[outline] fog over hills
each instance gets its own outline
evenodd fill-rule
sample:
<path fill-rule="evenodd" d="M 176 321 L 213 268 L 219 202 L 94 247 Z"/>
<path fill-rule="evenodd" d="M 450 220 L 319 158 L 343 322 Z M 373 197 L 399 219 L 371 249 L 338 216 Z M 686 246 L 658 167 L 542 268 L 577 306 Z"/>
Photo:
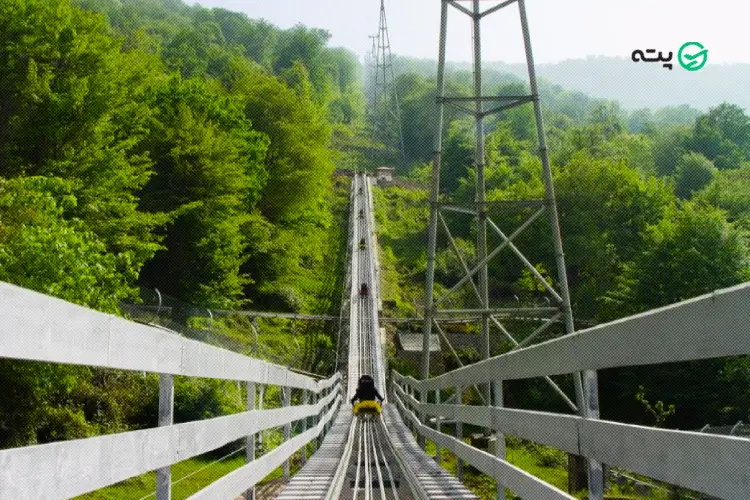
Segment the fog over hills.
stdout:
<path fill-rule="evenodd" d="M 750 64 L 708 64 L 698 71 L 686 71 L 673 59 L 673 69 L 669 70 L 658 63 L 634 62 L 630 59 L 601 56 L 590 56 L 585 59 L 566 60 L 558 63 L 536 64 L 537 77 L 568 89 L 581 91 L 592 97 L 617 100 L 624 109 L 650 108 L 654 109 L 685 104 L 703 111 L 724 102 L 736 104 L 750 111 Z M 402 71 L 413 70 L 423 74 L 426 69 L 433 76 L 436 72 L 436 61 L 397 58 L 394 65 Z M 484 62 L 484 68 L 512 74 L 527 81 L 526 65 L 522 64 L 511 64 L 500 62 Z M 471 63 L 449 63 L 450 68 L 456 70 L 471 70 Z"/>

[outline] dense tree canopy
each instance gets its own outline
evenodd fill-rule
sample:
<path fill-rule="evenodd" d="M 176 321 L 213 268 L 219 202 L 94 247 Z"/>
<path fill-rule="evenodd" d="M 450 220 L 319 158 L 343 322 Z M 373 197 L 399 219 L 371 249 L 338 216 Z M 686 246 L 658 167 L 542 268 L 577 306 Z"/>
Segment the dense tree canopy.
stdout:
<path fill-rule="evenodd" d="M 323 253 L 338 248 L 339 230 L 333 227 L 331 128 L 353 125 L 362 115 L 359 62 L 348 50 L 330 48 L 326 31 L 299 26 L 286 30 L 224 10 L 191 7 L 178 0 L 9 0 L 0 7 L 0 279 L 105 311 L 118 313 L 121 299 L 136 299 L 138 286 L 154 289 L 202 307 L 233 309 L 253 300 L 255 307 L 328 312 L 336 295 L 322 276 L 331 272 Z M 0 360 L 0 385 L 15 388 L 0 404 L 0 447 L 76 437 L 153 424 L 154 380 L 90 369 L 43 366 Z M 238 397 L 219 383 L 180 381 L 178 412 L 184 418 L 213 416 L 233 408 Z M 310 338 L 319 345 L 330 345 L 330 339 L 311 333 Z"/>

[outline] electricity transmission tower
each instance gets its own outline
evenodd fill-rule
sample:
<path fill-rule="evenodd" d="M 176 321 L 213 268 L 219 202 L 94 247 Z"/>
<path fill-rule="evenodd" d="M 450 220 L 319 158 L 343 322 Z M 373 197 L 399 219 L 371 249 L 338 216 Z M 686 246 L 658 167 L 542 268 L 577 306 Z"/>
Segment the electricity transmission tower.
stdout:
<path fill-rule="evenodd" d="M 368 114 L 373 128 L 374 138 L 390 149 L 397 151 L 400 158 L 404 159 L 404 146 L 399 103 L 395 85 L 395 78 L 385 10 L 384 0 L 381 0 L 379 26 L 377 35 L 372 36 L 373 46 L 370 58 L 370 81 L 368 87 Z"/>
<path fill-rule="evenodd" d="M 477 320 L 481 335 L 482 358 L 490 357 L 490 328 L 495 327 L 517 349 L 528 345 L 551 327 L 563 323 L 566 334 L 574 334 L 575 330 L 570 300 L 559 221 L 550 167 L 524 0 L 441 0 L 441 14 L 437 84 L 438 117 L 435 127 L 430 203 L 423 339 L 422 379 L 430 376 L 429 349 L 433 326 L 447 343 L 440 321 L 461 318 Z M 544 199 L 526 200 L 486 201 L 485 118 L 528 103 L 533 106 L 544 191 Z M 490 15 L 514 4 L 518 6 L 528 72 L 530 93 L 526 95 L 486 95 L 483 88 L 482 65 L 481 23 Z M 441 194 L 440 176 L 441 172 L 444 109 L 446 104 L 474 118 L 474 143 L 475 196 L 473 201 L 459 202 Z M 449 7 L 471 18 L 473 45 L 473 87 L 471 96 L 445 96 L 446 39 Z M 535 280 L 547 296 L 547 307 L 525 307 L 513 302 L 504 305 L 490 304 L 488 263 L 502 251 Z M 519 236 L 543 216 L 547 217 L 557 270 L 557 286 L 550 284 L 517 245 Z M 575 404 L 549 376 L 545 379 L 567 404 L 584 418 L 599 418 L 597 380 L 595 371 L 574 374 Z M 439 296 L 435 297 L 435 271 L 438 228 L 454 251 L 463 271 L 463 277 Z M 471 217 L 473 225 L 464 221 L 459 231 L 472 226 L 476 233 L 475 262 L 468 264 L 452 234 L 449 222 L 457 217 Z M 603 477 L 601 463 L 587 461 L 589 498 L 601 500 L 603 493 Z M 503 407 L 502 381 L 498 380 L 479 388 L 484 404 Z M 539 325 L 522 339 L 509 331 L 506 322 L 539 320 Z M 498 435 L 497 454 L 504 458 L 504 436 Z M 490 252 L 488 230 L 498 243 Z M 514 212 L 518 217 L 495 218 L 495 214 L 506 214 Z M 580 457 L 571 457 L 571 464 L 584 465 Z M 498 498 L 505 498 L 503 486 L 498 483 Z M 447 169 L 453 165 L 442 165 Z"/>

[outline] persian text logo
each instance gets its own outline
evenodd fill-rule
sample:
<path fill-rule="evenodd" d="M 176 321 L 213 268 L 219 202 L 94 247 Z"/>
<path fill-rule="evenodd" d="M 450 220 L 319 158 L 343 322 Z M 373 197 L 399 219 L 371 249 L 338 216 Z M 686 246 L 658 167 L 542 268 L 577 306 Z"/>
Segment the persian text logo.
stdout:
<path fill-rule="evenodd" d="M 708 50 L 701 44 L 697 42 L 687 42 L 681 46 L 678 52 L 678 62 L 683 68 L 689 71 L 696 71 L 702 68 L 706 64 L 708 56 Z"/>
<path fill-rule="evenodd" d="M 678 52 L 678 63 L 685 69 L 689 71 L 696 71 L 702 68 L 706 64 L 708 55 L 708 50 L 701 44 L 697 42 L 687 42 L 681 46 Z M 672 70 L 673 66 L 671 62 L 673 54 L 670 50 L 665 58 L 661 51 L 656 56 L 652 55 L 657 53 L 656 49 L 647 49 L 644 51 L 639 49 L 632 52 L 631 58 L 635 62 L 661 62 L 665 68 Z"/>

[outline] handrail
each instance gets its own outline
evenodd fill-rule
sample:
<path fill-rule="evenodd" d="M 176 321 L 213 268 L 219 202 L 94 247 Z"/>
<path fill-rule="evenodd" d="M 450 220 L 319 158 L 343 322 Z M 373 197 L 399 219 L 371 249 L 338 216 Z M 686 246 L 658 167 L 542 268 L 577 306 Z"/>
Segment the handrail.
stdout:
<path fill-rule="evenodd" d="M 418 383 L 418 389 L 429 391 L 485 383 L 495 380 L 509 380 L 575 373 L 579 371 L 705 359 L 750 354 L 750 281 L 671 305 L 597 326 L 532 346 L 496 356 Z"/>
<path fill-rule="evenodd" d="M 608 368 L 695 360 L 749 354 L 750 348 L 750 283 L 745 283 L 651 311 L 597 326 L 586 330 L 498 356 L 425 380 L 419 380 L 394 372 L 392 379 L 397 406 L 420 434 L 451 450 L 476 467 L 488 466 L 505 487 L 513 489 L 514 473 L 500 477 L 496 474 L 508 464 L 498 458 L 465 451 L 464 443 L 430 428 L 420 421 L 430 416 L 491 429 L 502 435 L 508 434 L 527 439 L 600 462 L 618 466 L 673 484 L 729 500 L 750 498 L 750 440 L 735 437 L 640 426 L 570 415 L 495 407 L 426 403 L 426 394 L 440 390 L 467 387 L 474 384 L 555 375 Z M 521 491 L 514 491 L 524 497 L 541 498 L 526 486 L 520 485 Z M 413 396 L 415 392 L 422 396 L 418 399 Z"/>
<path fill-rule="evenodd" d="M 430 428 L 421 423 L 416 415 L 412 412 L 407 410 L 401 400 L 397 398 L 396 404 L 404 417 L 409 420 L 418 433 L 433 441 L 437 446 L 451 450 L 457 457 L 471 464 L 487 475 L 501 482 L 505 486 L 523 497 L 538 500 L 576 500 L 570 495 L 517 467 L 501 459 L 481 450 L 475 448 L 456 438 Z"/>
<path fill-rule="evenodd" d="M 0 281 L 0 357 L 157 373 L 250 382 L 302 389 L 318 393 L 324 389 L 323 385 L 309 377 L 294 372 L 283 366 L 252 358 L 221 348 L 183 337 L 160 328 L 146 325 L 94 310 Z"/>
<path fill-rule="evenodd" d="M 0 451 L 0 499 L 43 498 L 68 498 L 87 493 L 144 473 L 197 456 L 249 435 L 316 415 L 336 399 L 340 401 L 340 391 L 334 391 L 314 405 L 300 405 L 274 409 L 256 410 L 204 420 L 82 439 L 72 440 Z M 33 475 L 28 474 L 33 467 Z"/>
<path fill-rule="evenodd" d="M 750 463 L 750 440 L 729 436 L 647 427 L 604 420 L 586 419 L 578 416 L 525 410 L 483 406 L 433 404 L 421 403 L 401 387 L 410 383 L 401 374 L 394 373 L 394 392 L 400 405 L 424 416 L 432 416 L 494 430 L 501 434 L 507 434 L 537 442 L 572 454 L 589 457 L 603 463 L 621 467 L 663 481 L 724 498 L 747 498 L 750 487 L 750 475 L 745 464 Z"/>
<path fill-rule="evenodd" d="M 169 466 L 178 462 L 204 453 L 236 440 L 250 437 L 264 430 L 283 426 L 288 429 L 293 422 L 315 417 L 317 425 L 288 440 L 277 448 L 216 482 L 191 498 L 213 498 L 213 491 L 245 492 L 311 440 L 321 435 L 342 402 L 342 375 L 338 372 L 325 380 L 316 380 L 285 367 L 186 338 L 162 328 L 146 325 L 94 310 L 0 281 L 0 357 L 158 373 L 160 377 L 159 427 L 0 451 L 0 500 L 68 498 L 89 492 L 153 470 L 157 470 L 157 489 L 162 492 L 170 488 Z M 173 425 L 173 375 L 241 381 L 248 383 L 248 412 Z M 256 385 L 280 386 L 285 392 L 285 406 L 277 409 L 253 409 Z M 291 389 L 306 391 L 304 401 L 309 401 L 309 394 L 318 394 L 317 403 L 289 406 Z M 254 439 L 248 439 L 248 457 L 254 456 Z"/>
<path fill-rule="evenodd" d="M 188 500 L 212 500 L 218 498 L 233 498 L 256 484 L 278 467 L 294 453 L 315 438 L 320 435 L 339 409 L 342 400 L 341 394 L 337 393 L 336 402 L 316 426 L 292 438 L 265 455 L 229 473 L 188 498 Z"/>

